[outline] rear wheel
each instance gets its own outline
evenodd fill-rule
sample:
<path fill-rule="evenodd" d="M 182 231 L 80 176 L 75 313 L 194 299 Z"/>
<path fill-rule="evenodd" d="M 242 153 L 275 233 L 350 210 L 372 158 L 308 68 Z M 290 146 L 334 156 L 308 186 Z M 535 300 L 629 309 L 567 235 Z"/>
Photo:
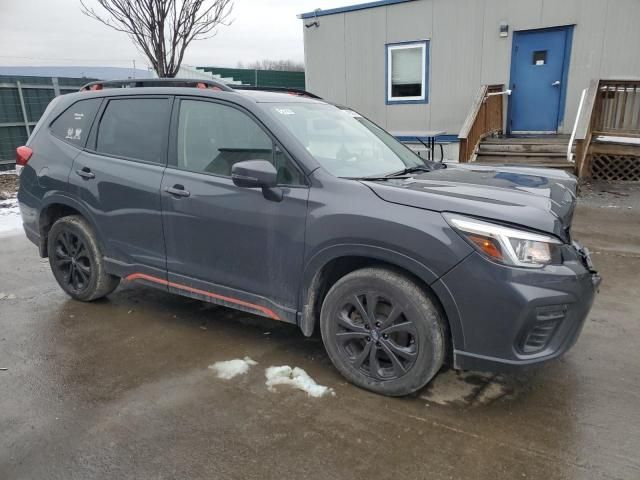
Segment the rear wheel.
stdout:
<path fill-rule="evenodd" d="M 100 250 L 95 234 L 89 225 L 82 217 L 75 215 L 61 218 L 55 222 L 49 233 L 48 240 L 48 250 L 49 262 L 53 273 L 58 283 L 65 292 L 73 298 L 82 301 L 92 301 L 104 297 L 113 291 L 118 286 L 120 279 L 107 273 L 104 268 L 103 256 Z"/>
<path fill-rule="evenodd" d="M 440 313 L 426 293 L 414 282 L 402 274 L 383 268 L 367 268 L 350 273 L 338 281 L 329 291 L 323 303 L 321 314 L 321 330 L 324 343 L 330 358 L 338 370 L 351 382 L 361 387 L 384 395 L 399 396 L 414 392 L 427 384 L 442 366 L 445 350 L 445 331 Z"/>

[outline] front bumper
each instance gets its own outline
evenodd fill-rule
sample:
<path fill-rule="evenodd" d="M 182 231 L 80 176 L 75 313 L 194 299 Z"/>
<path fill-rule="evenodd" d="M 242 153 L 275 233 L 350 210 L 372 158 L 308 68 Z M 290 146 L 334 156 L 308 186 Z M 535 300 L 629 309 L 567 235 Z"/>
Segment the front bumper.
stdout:
<path fill-rule="evenodd" d="M 454 336 L 454 367 L 466 370 L 493 371 L 507 371 L 550 360 L 563 354 L 572 347 L 578 338 L 591 307 L 601 279 L 593 268 L 587 251 L 576 244 L 563 246 L 563 265 L 532 269 L 507 267 L 490 261 L 477 253 L 473 253 L 436 282 L 435 289 L 448 293 L 450 301 L 444 303 L 448 313 L 453 307 L 459 322 L 459 329 L 451 329 Z"/>

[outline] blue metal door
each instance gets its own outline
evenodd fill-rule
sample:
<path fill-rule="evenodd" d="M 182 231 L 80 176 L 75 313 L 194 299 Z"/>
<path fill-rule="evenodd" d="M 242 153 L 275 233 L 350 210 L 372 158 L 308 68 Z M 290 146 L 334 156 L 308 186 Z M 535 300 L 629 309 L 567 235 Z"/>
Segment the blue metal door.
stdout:
<path fill-rule="evenodd" d="M 512 94 L 509 107 L 509 129 L 511 133 L 524 132 L 557 132 L 564 95 L 564 81 L 568 60 L 567 44 L 570 33 L 569 27 L 556 29 L 514 32 L 511 74 L 511 86 Z"/>

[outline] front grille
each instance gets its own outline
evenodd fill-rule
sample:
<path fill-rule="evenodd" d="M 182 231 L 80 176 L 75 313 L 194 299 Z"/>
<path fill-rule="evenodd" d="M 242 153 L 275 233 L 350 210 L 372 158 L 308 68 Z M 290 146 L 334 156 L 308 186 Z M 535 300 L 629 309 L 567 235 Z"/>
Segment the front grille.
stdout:
<path fill-rule="evenodd" d="M 564 305 L 556 305 L 554 306 L 537 307 L 536 312 L 535 322 L 528 328 L 523 337 L 520 347 L 521 351 L 526 354 L 531 354 L 539 352 L 543 350 L 547 347 L 565 316 L 568 308 Z"/>

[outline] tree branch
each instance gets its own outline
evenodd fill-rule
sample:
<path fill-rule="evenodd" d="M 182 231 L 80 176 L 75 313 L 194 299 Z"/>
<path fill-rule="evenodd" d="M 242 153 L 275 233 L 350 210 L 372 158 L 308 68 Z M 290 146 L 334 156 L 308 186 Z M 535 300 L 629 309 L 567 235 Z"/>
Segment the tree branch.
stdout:
<path fill-rule="evenodd" d="M 174 77 L 178 72 L 187 48 L 192 41 L 205 39 L 215 35 L 219 25 L 227 26 L 231 24 L 230 16 L 233 9 L 233 0 L 96 0 L 103 12 L 97 13 L 93 7 L 88 7 L 84 0 L 80 0 L 82 13 L 112 29 L 127 34 L 138 48 L 149 60 L 159 77 Z"/>

